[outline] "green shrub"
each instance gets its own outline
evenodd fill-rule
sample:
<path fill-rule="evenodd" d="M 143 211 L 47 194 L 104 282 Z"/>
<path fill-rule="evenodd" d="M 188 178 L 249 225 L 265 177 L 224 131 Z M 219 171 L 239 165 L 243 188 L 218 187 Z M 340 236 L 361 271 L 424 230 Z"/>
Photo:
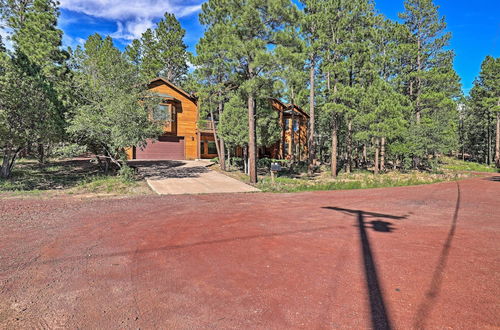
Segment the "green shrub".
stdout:
<path fill-rule="evenodd" d="M 118 172 L 118 175 L 123 179 L 130 182 L 135 180 L 135 173 L 134 169 L 126 165 L 123 165 Z"/>
<path fill-rule="evenodd" d="M 56 158 L 71 158 L 79 156 L 87 152 L 87 147 L 76 144 L 70 143 L 62 143 L 53 147 L 51 151 L 50 156 Z"/>
<path fill-rule="evenodd" d="M 239 157 L 231 157 L 230 161 L 230 165 L 233 166 L 240 168 L 243 168 L 244 164 L 244 159 Z"/>

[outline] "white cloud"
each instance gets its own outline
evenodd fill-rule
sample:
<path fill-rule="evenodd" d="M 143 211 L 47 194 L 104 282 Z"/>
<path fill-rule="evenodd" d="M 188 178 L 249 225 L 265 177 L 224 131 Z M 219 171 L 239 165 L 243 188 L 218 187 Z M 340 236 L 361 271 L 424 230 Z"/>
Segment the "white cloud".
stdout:
<path fill-rule="evenodd" d="M 65 33 L 64 35 L 63 33 L 62 42 L 63 46 L 70 47 L 73 49 L 74 49 L 78 46 L 83 46 L 86 40 L 82 38 L 78 37 L 74 38 Z"/>
<path fill-rule="evenodd" d="M 163 16 L 165 12 L 173 13 L 178 17 L 183 17 L 199 11 L 203 0 L 139 0 L 132 1 L 127 0 L 60 0 L 61 8 L 77 12 L 83 13 L 90 16 L 117 21 L 117 30 L 112 36 L 116 38 L 129 40 L 140 37 L 143 32 L 154 25 L 153 21 Z"/>

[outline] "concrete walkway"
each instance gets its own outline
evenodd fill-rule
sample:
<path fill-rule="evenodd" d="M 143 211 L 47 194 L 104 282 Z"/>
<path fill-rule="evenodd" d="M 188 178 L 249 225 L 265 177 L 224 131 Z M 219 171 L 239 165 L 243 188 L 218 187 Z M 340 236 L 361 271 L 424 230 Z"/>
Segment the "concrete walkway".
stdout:
<path fill-rule="evenodd" d="M 261 190 L 254 187 L 215 171 L 209 168 L 210 162 L 201 160 L 195 161 L 186 161 L 173 161 L 151 162 L 138 162 L 136 166 L 144 177 L 151 188 L 157 193 L 161 195 L 192 194 L 221 193 L 229 193 L 256 192 Z"/>

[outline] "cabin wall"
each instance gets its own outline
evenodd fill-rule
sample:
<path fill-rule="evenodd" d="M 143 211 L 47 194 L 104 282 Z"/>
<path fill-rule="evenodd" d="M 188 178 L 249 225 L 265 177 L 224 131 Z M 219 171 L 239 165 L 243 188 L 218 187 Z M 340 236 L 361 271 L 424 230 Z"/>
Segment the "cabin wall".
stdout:
<path fill-rule="evenodd" d="M 177 116 L 176 114 L 177 125 L 176 136 L 184 137 L 185 149 L 185 159 L 197 159 L 197 129 L 198 111 L 196 103 L 179 92 L 175 89 L 161 82 L 155 82 L 150 88 L 151 91 L 163 94 L 167 94 L 172 96 L 181 102 L 175 104 Z"/>

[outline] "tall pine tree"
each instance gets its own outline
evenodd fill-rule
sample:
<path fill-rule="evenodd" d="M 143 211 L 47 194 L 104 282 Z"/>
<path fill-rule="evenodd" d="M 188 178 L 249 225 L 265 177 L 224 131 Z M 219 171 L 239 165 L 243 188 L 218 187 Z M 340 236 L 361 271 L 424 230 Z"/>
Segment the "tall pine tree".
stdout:
<path fill-rule="evenodd" d="M 451 151 L 457 147 L 458 140 L 457 129 L 457 105 L 455 100 L 461 96 L 459 79 L 453 68 L 454 53 L 446 48 L 451 37 L 450 33 L 445 32 L 446 26 L 444 18 L 439 16 L 438 7 L 430 0 L 406 0 L 404 4 L 405 10 L 400 16 L 407 31 L 400 42 L 406 46 L 401 48 L 406 54 L 406 71 L 403 84 L 406 94 L 410 97 L 414 111 L 414 121 L 417 125 L 411 125 L 412 129 L 408 138 L 409 152 L 413 158 L 414 166 L 419 166 L 431 156 Z"/>
<path fill-rule="evenodd" d="M 257 174 L 256 159 L 257 155 L 256 122 L 258 99 L 263 97 L 262 93 L 263 87 L 268 79 L 264 73 L 273 68 L 273 57 L 268 47 L 276 43 L 276 33 L 293 19 L 296 7 L 288 0 L 248 0 L 244 1 L 228 0 L 211 0 L 203 4 L 200 16 L 200 22 L 207 27 L 207 31 L 216 30 L 214 34 L 219 41 L 228 47 L 228 56 L 235 65 L 232 70 L 240 76 L 240 87 L 246 96 L 248 115 L 248 149 L 250 182 L 257 183 Z"/>
<path fill-rule="evenodd" d="M 489 164 L 491 157 L 491 146 L 494 145 L 494 157 L 495 165 L 500 169 L 500 58 L 495 58 L 488 55 L 484 60 L 481 66 L 481 71 L 478 78 L 475 80 L 473 89 L 471 91 L 471 96 L 468 108 L 471 112 L 466 128 L 470 131 L 468 135 L 469 144 L 472 154 L 478 151 L 473 149 L 474 142 L 478 137 L 483 147 L 479 149 L 486 150 L 483 154 Z M 491 143 L 492 137 L 491 131 L 494 131 L 495 138 L 493 143 Z"/>
<path fill-rule="evenodd" d="M 182 85 L 188 72 L 188 59 L 189 55 L 186 45 L 183 40 L 185 36 L 185 31 L 181 26 L 175 15 L 169 13 L 165 13 L 164 18 L 158 22 L 154 29 L 149 29 L 144 32 L 139 40 L 135 40 L 128 46 L 126 51 L 129 59 L 138 66 L 141 79 L 146 82 L 156 77 L 161 76 L 175 84 Z"/>

